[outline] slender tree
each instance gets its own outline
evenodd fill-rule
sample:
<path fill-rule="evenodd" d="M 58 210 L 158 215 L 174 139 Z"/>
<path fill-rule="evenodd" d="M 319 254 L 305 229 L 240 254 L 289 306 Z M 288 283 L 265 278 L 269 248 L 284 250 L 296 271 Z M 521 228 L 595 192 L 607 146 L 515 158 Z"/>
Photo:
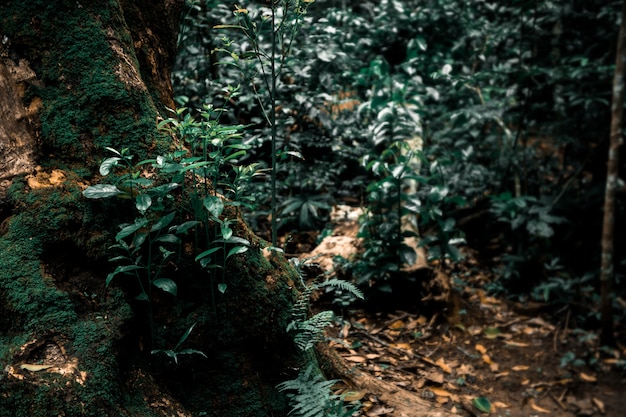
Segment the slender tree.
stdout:
<path fill-rule="evenodd" d="M 616 61 L 613 84 L 612 99 L 612 109 L 610 139 L 607 166 L 607 171 L 602 238 L 602 250 L 600 275 L 601 287 L 601 311 L 602 317 L 601 340 L 603 344 L 613 344 L 613 319 L 612 315 L 614 268 L 613 264 L 614 238 L 615 196 L 617 185 L 619 162 L 619 151 L 623 141 L 623 121 L 624 77 L 626 54 L 626 0 L 622 5 L 621 22 L 616 54 Z"/>

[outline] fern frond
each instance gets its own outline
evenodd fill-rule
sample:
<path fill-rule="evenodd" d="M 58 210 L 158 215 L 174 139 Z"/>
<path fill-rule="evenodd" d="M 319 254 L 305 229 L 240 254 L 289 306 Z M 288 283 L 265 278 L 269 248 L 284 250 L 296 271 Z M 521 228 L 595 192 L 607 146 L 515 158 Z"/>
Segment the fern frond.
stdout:
<path fill-rule="evenodd" d="M 297 378 L 292 380 L 286 381 L 276 387 L 281 391 L 295 391 L 287 394 L 292 410 L 290 413 L 298 417 L 334 417 L 339 414 L 330 414 L 332 410 L 337 408 L 335 403 L 341 400 L 339 396 L 332 394 L 331 388 L 339 380 L 324 380 L 318 368 L 311 364 L 305 370 L 300 372 Z"/>
<path fill-rule="evenodd" d="M 302 322 L 292 321 L 288 327 L 288 331 L 291 330 L 295 331 L 294 340 L 295 343 L 301 350 L 306 351 L 312 348 L 314 344 L 323 340 L 324 340 L 324 330 L 327 326 L 331 325 L 334 318 L 334 313 L 331 311 L 323 311 Z"/>
<path fill-rule="evenodd" d="M 360 299 L 364 299 L 363 293 L 359 290 L 357 286 L 350 282 L 336 278 L 331 278 L 317 285 L 318 288 L 330 287 L 339 289 L 350 293 L 356 297 Z"/>

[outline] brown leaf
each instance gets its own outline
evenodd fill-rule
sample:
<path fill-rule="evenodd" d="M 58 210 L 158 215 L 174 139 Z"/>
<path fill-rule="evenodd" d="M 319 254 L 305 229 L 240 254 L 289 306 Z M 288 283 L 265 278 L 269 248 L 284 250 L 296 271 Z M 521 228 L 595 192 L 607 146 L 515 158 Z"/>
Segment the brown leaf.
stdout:
<path fill-rule="evenodd" d="M 597 382 L 597 378 L 595 376 L 586 374 L 587 373 L 581 372 L 579 375 L 582 380 L 588 382 Z"/>
<path fill-rule="evenodd" d="M 552 412 L 535 404 L 534 400 L 532 397 L 529 401 L 529 403 L 532 409 L 538 412 L 543 413 L 549 414 Z"/>
<path fill-rule="evenodd" d="M 401 329 L 402 329 L 406 327 L 403 321 L 401 320 L 396 320 L 388 326 L 391 329 L 396 329 L 394 330 Z"/>
<path fill-rule="evenodd" d="M 367 361 L 365 357 L 359 356 L 346 356 L 345 359 L 351 362 L 359 363 L 363 363 Z"/>
<path fill-rule="evenodd" d="M 487 350 L 483 345 L 479 344 L 478 343 L 475 347 L 476 350 L 482 354 L 484 354 L 488 351 Z"/>
<path fill-rule="evenodd" d="M 452 371 L 452 370 L 445 362 L 443 358 L 439 358 L 435 363 L 436 363 L 436 365 L 440 367 L 443 371 L 447 373 L 451 373 Z"/>
<path fill-rule="evenodd" d="M 529 369 L 529 366 L 525 365 L 519 365 L 511 367 L 511 370 L 516 371 L 524 371 Z"/>
<path fill-rule="evenodd" d="M 438 384 L 442 384 L 444 381 L 444 377 L 443 373 L 435 371 L 429 371 L 425 376 L 426 379 L 430 381 Z"/>
<path fill-rule="evenodd" d="M 594 397 L 592 397 L 592 401 L 595 406 L 597 407 L 600 412 L 600 413 L 605 414 L 605 407 L 604 403 L 600 400 Z"/>
<path fill-rule="evenodd" d="M 365 391 L 349 391 L 345 393 L 344 393 L 342 399 L 343 397 L 343 401 L 348 402 L 352 402 L 361 400 L 365 395 Z"/>
<path fill-rule="evenodd" d="M 30 364 L 25 363 L 20 365 L 20 368 L 33 372 L 36 372 L 48 369 L 53 367 L 55 365 L 50 365 Z"/>
<path fill-rule="evenodd" d="M 529 345 L 529 344 L 521 342 L 512 341 L 508 340 L 510 341 L 505 341 L 505 345 L 515 347 L 528 347 Z"/>

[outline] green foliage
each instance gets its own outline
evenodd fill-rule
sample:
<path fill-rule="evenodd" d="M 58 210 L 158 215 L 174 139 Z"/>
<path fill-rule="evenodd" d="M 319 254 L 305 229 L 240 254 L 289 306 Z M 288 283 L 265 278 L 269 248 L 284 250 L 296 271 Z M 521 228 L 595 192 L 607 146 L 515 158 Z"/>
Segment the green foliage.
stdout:
<path fill-rule="evenodd" d="M 343 400 L 341 396 L 332 393 L 331 389 L 339 380 L 325 380 L 312 363 L 307 368 L 301 371 L 296 379 L 290 380 L 283 382 L 277 386 L 280 391 L 296 391 L 287 393 L 292 408 L 291 414 L 302 417 L 350 417 L 359 409 L 356 407 L 348 409 L 342 405 Z"/>
<path fill-rule="evenodd" d="M 201 351 L 194 349 L 179 349 L 181 345 L 185 341 L 192 331 L 196 324 L 195 322 L 193 325 L 189 327 L 176 344 L 174 348 L 165 350 L 162 349 L 152 350 L 151 353 L 152 354 L 162 353 L 173 359 L 176 364 L 178 364 L 178 356 L 183 355 L 198 354 L 205 357 L 207 356 Z"/>
<path fill-rule="evenodd" d="M 542 281 L 551 275 L 543 266 L 558 256 L 570 278 L 598 267 L 597 238 L 587 233 L 597 228 L 606 154 L 603 141 L 608 135 L 608 105 L 619 2 L 590 1 L 576 6 L 553 1 L 508 4 L 473 1 L 426 2 L 389 0 L 349 3 L 319 0 L 295 21 L 308 28 L 299 36 L 289 36 L 292 26 L 286 25 L 281 39 L 289 39 L 286 58 L 281 57 L 273 95 L 279 117 L 274 124 L 267 122 L 271 85 L 264 81 L 250 84 L 252 77 L 262 78 L 273 47 L 268 9 L 253 2 L 242 4 L 233 24 L 230 7 L 214 2 L 196 10 L 200 27 L 185 32 L 188 39 L 201 39 L 198 53 L 186 55 L 178 74 L 191 84 L 205 89 L 203 94 L 187 95 L 192 100 L 224 100 L 216 85 L 246 85 L 233 102 L 235 120 L 253 124 L 254 136 L 249 139 L 251 161 L 269 161 L 275 153 L 267 149 L 272 127 L 277 127 L 277 144 L 284 158 L 275 168 L 276 190 L 283 207 L 281 227 L 314 227 L 327 213 L 309 202 L 332 203 L 343 198 L 369 205 L 370 214 L 363 218 L 363 232 L 370 247 L 361 271 L 363 283 L 376 275 L 381 283 L 403 263 L 411 263 L 413 256 L 403 245 L 398 226 L 403 215 L 415 215 L 422 245 L 428 249 L 429 260 L 458 261 L 464 238 L 480 250 L 496 241 L 503 290 L 517 292 L 530 276 Z M 265 216 L 273 207 L 267 182 L 251 182 L 252 193 L 258 197 L 259 216 Z M 492 209 L 479 232 L 469 229 L 459 216 Z M 421 137 L 421 150 L 408 161 L 394 142 L 404 142 L 416 136 Z M 217 48 L 222 66 L 192 66 L 193 59 L 206 59 Z M 399 175 L 416 175 L 417 191 L 404 192 Z M 209 25 L 231 25 L 227 40 L 220 37 L 226 30 L 210 33 Z M 618 236 L 618 247 L 626 243 Z M 292 157 L 294 151 L 305 159 Z"/>
<path fill-rule="evenodd" d="M 234 235 L 233 226 L 237 217 L 226 218 L 227 207 L 237 213 L 241 208 L 250 207 L 253 201 L 245 192 L 247 185 L 256 172 L 256 164 L 237 165 L 239 158 L 244 157 L 248 147 L 240 142 L 242 126 L 221 126 L 217 121 L 223 110 L 206 105 L 199 113 L 200 120 L 195 119 L 183 108 L 176 112 L 177 118 L 170 118 L 160 123 L 160 127 L 179 141 L 179 148 L 167 154 L 132 164 L 133 157 L 126 148 L 120 151 L 108 148 L 114 155 L 100 163 L 101 176 L 111 176 L 114 170 L 120 171 L 120 175 L 113 176 L 114 182 L 92 185 L 83 191 L 85 197 L 95 199 L 116 197 L 133 202 L 137 215 L 132 223 L 121 224 L 115 238 L 116 244 L 110 247 L 120 253 L 109 260 L 120 264 L 106 277 L 106 287 L 119 275 L 130 275 L 135 277 L 140 293 L 135 299 L 148 302 L 150 323 L 152 323 L 152 286 L 176 297 L 177 283 L 165 275 L 185 257 L 184 244 L 190 243 L 195 261 L 211 276 L 212 306 L 216 306 L 214 286 L 222 294 L 227 288 L 225 265 L 229 259 L 248 250 L 249 241 Z M 229 94 L 236 95 L 236 90 L 229 90 Z M 193 231 L 193 238 L 187 235 Z"/>

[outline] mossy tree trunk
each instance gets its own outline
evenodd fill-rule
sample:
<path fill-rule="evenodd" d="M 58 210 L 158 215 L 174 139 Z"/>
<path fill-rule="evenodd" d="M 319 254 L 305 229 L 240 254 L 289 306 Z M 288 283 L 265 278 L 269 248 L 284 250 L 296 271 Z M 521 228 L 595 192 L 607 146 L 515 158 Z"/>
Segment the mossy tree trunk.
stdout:
<path fill-rule="evenodd" d="M 104 280 L 111 267 L 106 261 L 106 251 L 118 220 L 132 221 L 132 215 L 110 202 L 85 200 L 81 191 L 100 180 L 97 169 L 108 147 L 129 149 L 139 159 L 169 150 L 172 139 L 157 131 L 157 122 L 174 106 L 169 79 L 182 0 L 109 0 L 105 1 L 5 0 L 0 5 L 0 363 L 4 370 L 0 378 L 0 416 L 158 416 L 162 415 L 257 416 L 284 414 L 285 402 L 273 389 L 291 354 L 284 332 L 292 304 L 293 271 L 277 256 L 267 259 L 261 254 L 260 243 L 240 220 L 236 231 L 251 242 L 253 247 L 229 268 L 229 289 L 212 307 L 207 280 L 179 269 L 179 297 L 163 296 L 155 302 L 154 320 L 159 331 L 159 346 L 148 345 L 140 302 L 133 302 L 132 295 L 114 285 L 105 292 Z M 208 358 L 193 354 L 180 358 L 177 366 L 163 355 L 150 355 L 151 348 L 171 349 L 186 328 L 197 323 L 184 347 L 203 351 Z"/>

